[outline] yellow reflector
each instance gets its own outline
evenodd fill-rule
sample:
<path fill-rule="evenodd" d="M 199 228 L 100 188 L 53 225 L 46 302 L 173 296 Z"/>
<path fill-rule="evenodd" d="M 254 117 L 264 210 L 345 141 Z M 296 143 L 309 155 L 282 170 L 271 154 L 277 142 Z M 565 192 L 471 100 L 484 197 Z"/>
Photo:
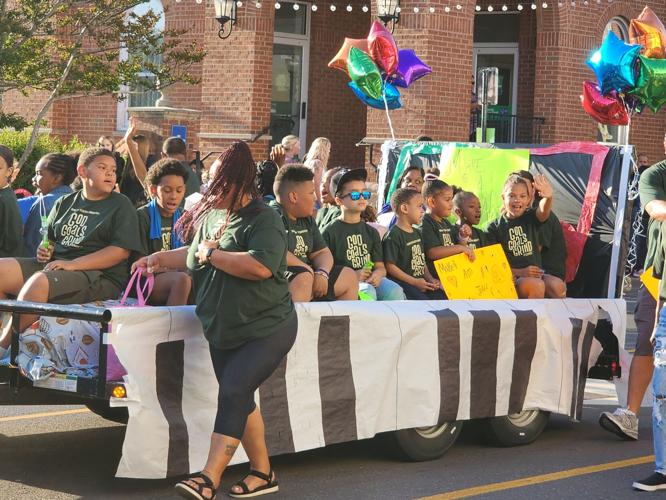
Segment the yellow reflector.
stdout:
<path fill-rule="evenodd" d="M 118 386 L 117 386 L 113 389 L 112 394 L 115 398 L 124 398 L 126 395 L 126 391 L 124 387 L 125 386 L 120 385 Z"/>

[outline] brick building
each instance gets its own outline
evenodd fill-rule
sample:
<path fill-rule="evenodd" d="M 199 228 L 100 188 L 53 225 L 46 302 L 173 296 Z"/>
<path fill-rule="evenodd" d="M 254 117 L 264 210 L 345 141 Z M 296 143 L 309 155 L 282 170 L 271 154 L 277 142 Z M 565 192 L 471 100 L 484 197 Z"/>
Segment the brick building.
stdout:
<path fill-rule="evenodd" d="M 65 137 L 75 135 L 91 143 L 101 135 L 121 135 L 126 127 L 128 112 L 136 116 L 143 127 L 169 136 L 173 125 L 186 126 L 189 146 L 205 152 L 221 150 L 233 140 L 254 140 L 252 147 L 258 159 L 265 156 L 270 143 L 291 132 L 301 136 L 301 143 L 309 144 L 317 135 L 330 138 L 333 144 L 331 164 L 362 165 L 366 156 L 365 149 L 354 146 L 358 141 L 382 142 L 389 134 L 385 113 L 362 106 L 347 87 L 347 76 L 326 66 L 346 37 L 364 38 L 377 7 L 362 0 L 350 0 L 334 4 L 318 2 L 316 12 L 311 9 L 312 3 L 282 3 L 247 1 L 237 8 L 238 20 L 229 39 L 219 40 L 212 1 L 198 3 L 194 0 L 164 0 L 166 28 L 190 29 L 186 37 L 200 41 L 207 51 L 207 58 L 192 71 L 202 80 L 199 86 L 176 85 L 164 93 L 168 106 L 155 108 L 156 93 L 131 94 L 130 100 L 118 104 L 112 97 L 81 98 L 57 103 L 47 116 L 51 133 Z M 602 137 L 595 122 L 584 114 L 579 102 L 583 80 L 595 77 L 584 63 L 592 50 L 599 46 L 608 28 L 625 37 L 628 21 L 638 15 L 646 3 L 638 0 L 593 0 L 511 3 L 492 1 L 401 0 L 401 17 L 394 34 L 399 47 L 412 49 L 434 69 L 432 74 L 403 92 L 403 108 L 390 112 L 397 139 L 427 135 L 437 140 L 466 141 L 470 138 L 470 101 L 473 75 L 480 66 L 499 66 L 501 85 L 498 112 L 503 120 L 493 124 L 497 141 L 550 143 L 568 140 L 598 140 Z M 656 161 L 663 157 L 662 138 L 666 123 L 664 111 L 655 115 L 646 110 L 631 126 L 629 142 Z M 44 96 L 36 93 L 26 98 L 11 92 L 2 98 L 3 111 L 34 117 Z M 666 21 L 666 3 L 650 5 Z M 160 0 L 151 0 L 153 7 L 161 8 Z"/>

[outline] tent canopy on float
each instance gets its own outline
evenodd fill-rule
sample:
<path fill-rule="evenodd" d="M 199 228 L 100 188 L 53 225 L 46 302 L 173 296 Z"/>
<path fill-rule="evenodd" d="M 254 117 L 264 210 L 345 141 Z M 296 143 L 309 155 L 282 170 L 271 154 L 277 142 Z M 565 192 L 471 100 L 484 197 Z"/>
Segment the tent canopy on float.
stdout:
<path fill-rule="evenodd" d="M 580 255 L 574 257 L 573 279 L 568 283 L 569 297 L 608 298 L 620 297 L 627 238 L 623 234 L 629 180 L 632 162 L 633 145 L 622 146 L 588 142 L 573 142 L 548 145 L 504 144 L 493 145 L 468 143 L 389 141 L 382 144 L 382 159 L 378 169 L 378 197 L 380 206 L 389 199 L 405 167 L 415 164 L 428 168 L 439 167 L 442 180 L 479 195 L 482 207 L 482 227 L 498 215 L 501 207 L 501 187 L 509 173 L 518 170 L 528 170 L 534 174 L 544 174 L 554 187 L 553 211 L 563 224 L 569 253 L 579 247 Z"/>

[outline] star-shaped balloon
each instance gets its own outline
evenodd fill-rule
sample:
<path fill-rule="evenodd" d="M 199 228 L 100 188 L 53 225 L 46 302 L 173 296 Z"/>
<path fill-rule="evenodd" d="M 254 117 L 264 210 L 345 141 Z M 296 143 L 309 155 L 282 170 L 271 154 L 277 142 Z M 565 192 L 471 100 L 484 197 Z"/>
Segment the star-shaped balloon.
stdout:
<path fill-rule="evenodd" d="M 615 91 L 613 91 L 607 96 L 603 96 L 594 82 L 585 81 L 583 87 L 583 93 L 580 97 L 583 108 L 590 116 L 600 123 L 611 125 L 627 125 L 629 122 L 629 115 L 624 104 Z"/>
<path fill-rule="evenodd" d="M 620 40 L 613 32 L 609 32 L 602 44 L 599 50 L 595 52 L 587 61 L 588 66 L 595 72 L 602 95 L 605 95 L 613 90 L 621 92 L 634 87 L 636 83 L 636 78 L 635 63 L 641 49 L 641 45 L 630 45 Z"/>
<path fill-rule="evenodd" d="M 647 5 L 638 18 L 631 21 L 629 28 L 629 34 L 631 43 L 638 44 L 643 47 L 642 54 L 647 57 L 652 58 L 666 58 L 666 29 L 661 21 L 655 13 Z"/>
<path fill-rule="evenodd" d="M 640 73 L 637 81 L 636 88 L 630 92 L 635 95 L 655 113 L 666 104 L 666 59 L 650 59 L 640 55 L 639 61 Z"/>
<path fill-rule="evenodd" d="M 349 74 L 351 79 L 361 91 L 362 91 L 368 96 L 374 99 L 381 99 L 383 88 L 383 81 L 378 67 L 369 55 L 355 47 L 351 47 L 349 52 L 347 64 Z"/>

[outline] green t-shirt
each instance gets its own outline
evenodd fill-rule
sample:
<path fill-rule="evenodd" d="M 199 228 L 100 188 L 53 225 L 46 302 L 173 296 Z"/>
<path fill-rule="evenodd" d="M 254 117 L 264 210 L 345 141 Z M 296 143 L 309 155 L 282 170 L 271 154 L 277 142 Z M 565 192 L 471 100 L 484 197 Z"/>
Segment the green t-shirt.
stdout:
<path fill-rule="evenodd" d="M 347 266 L 355 270 L 361 270 L 365 263 L 370 260 L 374 263 L 383 261 L 383 253 L 379 233 L 372 227 L 363 221 L 356 223 L 348 223 L 336 218 L 323 230 L 322 235 L 333 255 L 335 264 Z"/>
<path fill-rule="evenodd" d="M 285 275 L 286 265 L 287 239 L 280 216 L 260 200 L 255 200 L 240 211 L 230 216 L 228 223 L 219 239 L 219 249 L 228 252 L 246 252 L 271 271 L 272 276 L 264 280 L 248 280 L 231 275 L 208 264 L 201 266 L 195 256 L 199 243 L 205 239 L 214 239 L 217 232 L 224 224 L 227 218 L 227 210 L 212 209 L 205 217 L 190 246 L 187 259 L 187 266 L 192 271 L 193 283 L 196 296 L 196 313 L 202 323 L 204 334 L 211 345 L 219 349 L 233 349 L 251 340 L 270 336 L 293 318 L 295 312 Z"/>
<path fill-rule="evenodd" d="M 474 250 L 483 247 L 487 245 L 487 237 L 485 232 L 473 226 L 471 226 L 472 233 L 466 245 Z M 454 234 L 458 234 L 460 229 L 460 225 L 456 225 Z"/>
<path fill-rule="evenodd" d="M 317 212 L 316 221 L 318 226 L 321 231 L 332 221 L 337 218 L 341 215 L 341 211 L 340 207 L 336 205 L 337 206 L 327 206 L 323 207 Z"/>
<path fill-rule="evenodd" d="M 510 219 L 504 214 L 489 224 L 486 230 L 488 237 L 488 244 L 500 243 L 505 252 L 511 268 L 519 269 L 532 265 L 541 267 L 538 232 L 542 224 L 537 217 L 535 211 L 529 210 L 516 219 Z"/>
<path fill-rule="evenodd" d="M 10 185 L 0 190 L 0 257 L 21 257 L 25 254 L 22 241 L 23 225 L 15 194 Z"/>
<path fill-rule="evenodd" d="M 426 259 L 420 230 L 415 228 L 409 233 L 395 225 L 388 232 L 385 236 L 382 243 L 385 263 L 391 263 L 407 274 L 417 279 L 425 277 Z"/>
<path fill-rule="evenodd" d="M 173 217 L 167 217 L 161 216 L 161 238 L 157 239 L 150 239 L 150 229 L 151 225 L 150 218 L 150 210 L 148 204 L 137 210 L 140 240 L 142 251 L 142 255 L 149 255 L 156 252 L 171 250 L 171 241 L 173 221 Z"/>
<path fill-rule="evenodd" d="M 289 251 L 307 265 L 312 265 L 308 255 L 319 251 L 326 247 L 326 243 L 323 238 L 319 229 L 313 217 L 307 217 L 299 218 L 295 221 L 291 220 L 283 212 L 282 206 L 276 201 L 270 201 L 269 206 L 276 210 L 281 217 L 287 234 L 287 247 Z"/>
<path fill-rule="evenodd" d="M 549 218 L 541 225 L 538 235 L 541 249 L 540 251 L 542 266 L 545 273 L 552 275 L 564 280 L 566 272 L 565 267 L 567 251 L 563 231 L 558 217 L 551 211 Z"/>
<path fill-rule="evenodd" d="M 643 211 L 649 202 L 656 200 L 666 201 L 666 159 L 648 168 L 641 174 L 639 182 L 639 193 L 642 209 Z M 647 230 L 647 252 L 644 267 L 646 269 L 653 265 L 657 252 L 662 248 L 661 223 L 650 218 Z"/>
<path fill-rule="evenodd" d="M 431 214 L 425 213 L 420 226 L 425 251 L 440 246 L 452 246 L 456 244 L 457 240 L 457 231 L 453 225 L 448 220 L 444 219 L 439 222 L 433 218 Z"/>
<path fill-rule="evenodd" d="M 424 249 L 426 253 L 433 248 L 444 246 L 454 246 L 457 242 L 457 229 L 447 219 L 443 219 L 439 222 L 433 218 L 431 214 L 425 213 L 420 226 L 422 236 Z M 432 260 L 427 259 L 427 265 L 432 276 L 437 276 L 436 269 Z"/>
<path fill-rule="evenodd" d="M 137 252 L 141 251 L 136 210 L 129 199 L 120 193 L 112 192 L 106 199 L 93 201 L 85 198 L 82 191 L 76 192 L 59 198 L 55 203 L 49 215 L 48 234 L 50 240 L 55 242 L 54 259 L 71 260 L 88 255 L 108 247 L 113 246 Z M 104 276 L 121 288 L 125 286 L 129 277 L 128 261 L 124 260 L 114 266 L 101 270 Z"/>

